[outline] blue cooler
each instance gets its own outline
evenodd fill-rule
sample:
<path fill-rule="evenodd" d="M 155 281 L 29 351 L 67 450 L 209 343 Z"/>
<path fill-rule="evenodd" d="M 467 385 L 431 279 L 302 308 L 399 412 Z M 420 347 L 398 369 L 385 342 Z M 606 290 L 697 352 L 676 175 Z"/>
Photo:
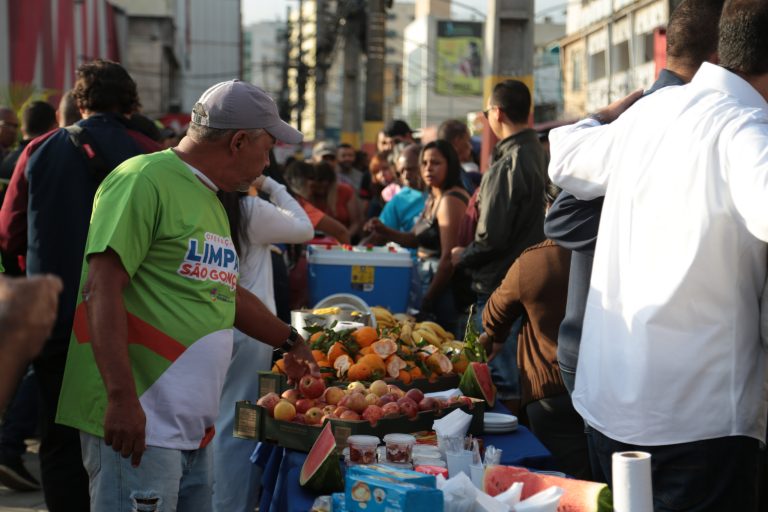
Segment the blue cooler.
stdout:
<path fill-rule="evenodd" d="M 358 248 L 346 249 L 341 246 L 310 245 L 308 249 L 310 305 L 314 305 L 329 295 L 340 293 L 348 293 L 360 297 L 370 306 L 382 306 L 393 312 L 405 312 L 408 304 L 412 262 L 410 252 L 402 248 L 386 247 Z"/>

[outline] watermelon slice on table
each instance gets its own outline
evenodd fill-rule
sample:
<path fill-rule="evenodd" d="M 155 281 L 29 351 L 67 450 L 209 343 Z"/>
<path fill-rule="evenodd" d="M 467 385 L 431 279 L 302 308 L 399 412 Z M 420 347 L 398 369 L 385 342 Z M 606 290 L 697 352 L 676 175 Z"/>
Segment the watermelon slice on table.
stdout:
<path fill-rule="evenodd" d="M 467 396 L 476 398 L 483 399 L 487 402 L 489 407 L 495 406 L 496 392 L 496 388 L 492 380 L 490 370 L 486 363 L 472 362 L 468 366 L 461 378 L 459 387 L 463 394 Z"/>
<path fill-rule="evenodd" d="M 336 453 L 336 442 L 331 427 L 331 423 L 328 421 L 315 442 L 305 460 L 300 473 L 299 484 L 318 493 L 327 494 L 343 490 L 344 486 L 338 455 Z"/>
<path fill-rule="evenodd" d="M 558 505 L 557 512 L 609 512 L 613 511 L 611 491 L 606 484 L 535 473 L 519 467 L 497 465 L 487 467 L 484 473 L 482 490 L 491 496 L 495 496 L 507 490 L 514 482 L 523 482 L 521 499 L 525 499 L 553 486 L 561 487 L 565 491 Z"/>

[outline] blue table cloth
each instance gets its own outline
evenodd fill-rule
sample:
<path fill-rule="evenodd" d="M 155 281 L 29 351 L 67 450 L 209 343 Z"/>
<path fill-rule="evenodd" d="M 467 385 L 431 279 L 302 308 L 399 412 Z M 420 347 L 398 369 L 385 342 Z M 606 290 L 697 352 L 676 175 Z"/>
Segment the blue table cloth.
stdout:
<path fill-rule="evenodd" d="M 286 449 L 270 443 L 260 443 L 251 458 L 254 463 L 264 468 L 260 511 L 281 512 L 305 512 L 310 509 L 316 496 L 300 487 L 298 483 L 300 471 L 306 457 L 306 453 Z M 501 464 L 519 466 L 541 470 L 557 470 L 554 458 L 544 445 L 524 426 L 519 426 L 516 431 L 505 434 L 485 434 L 481 436 L 485 446 L 492 445 L 502 450 Z M 503 405 L 498 404 L 490 411 L 505 414 L 510 413 Z"/>

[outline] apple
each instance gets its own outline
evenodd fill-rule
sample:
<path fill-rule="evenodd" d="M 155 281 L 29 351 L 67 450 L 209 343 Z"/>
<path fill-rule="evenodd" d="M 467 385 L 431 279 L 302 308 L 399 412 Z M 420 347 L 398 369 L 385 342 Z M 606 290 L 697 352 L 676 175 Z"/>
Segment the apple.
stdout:
<path fill-rule="evenodd" d="M 355 392 L 346 396 L 339 404 L 348 408 L 358 413 L 360 413 L 364 410 L 367 405 L 364 395 L 360 393 Z"/>
<path fill-rule="evenodd" d="M 273 416 L 275 406 L 280 400 L 280 396 L 273 392 L 271 392 L 261 397 L 257 402 L 257 405 L 265 408 L 270 416 Z"/>
<path fill-rule="evenodd" d="M 299 392 L 295 389 L 288 389 L 283 392 L 281 396 L 284 399 L 288 401 L 292 404 L 295 405 L 297 401 L 300 397 L 299 396 Z"/>
<path fill-rule="evenodd" d="M 320 424 L 323 413 L 321 409 L 317 407 L 313 407 L 306 412 L 305 417 L 306 423 L 311 425 Z"/>
<path fill-rule="evenodd" d="M 351 393 L 357 392 L 359 393 L 366 394 L 366 390 L 365 386 L 362 382 L 358 381 L 357 381 L 350 383 L 347 388 L 347 390 Z"/>
<path fill-rule="evenodd" d="M 356 412 L 351 410 L 347 410 L 342 413 L 339 418 L 343 420 L 349 421 L 350 420 L 359 420 L 361 419 L 360 415 Z"/>
<path fill-rule="evenodd" d="M 398 386 L 390 384 L 389 386 L 388 384 L 389 392 L 395 395 L 399 398 L 405 397 L 405 393 Z"/>
<path fill-rule="evenodd" d="M 306 418 L 304 414 L 299 414 L 297 413 L 293 419 L 292 421 L 296 423 L 302 424 L 306 424 L 307 423 Z"/>
<path fill-rule="evenodd" d="M 418 405 L 411 399 L 407 397 L 402 397 L 404 398 L 399 399 L 397 403 L 402 414 L 403 414 L 409 418 L 412 419 L 416 418 L 418 414 Z"/>
<path fill-rule="evenodd" d="M 332 405 L 326 405 L 321 409 L 323 413 L 324 414 L 333 416 L 336 406 Z"/>
<path fill-rule="evenodd" d="M 368 406 L 377 404 L 378 400 L 379 400 L 379 396 L 374 393 L 370 393 L 365 396 L 365 401 Z"/>
<path fill-rule="evenodd" d="M 391 393 L 388 393 L 382 396 L 381 396 L 377 404 L 378 405 L 383 407 L 385 404 L 397 401 L 399 397 Z"/>
<path fill-rule="evenodd" d="M 408 390 L 405 395 L 407 397 L 411 399 L 416 403 L 418 404 L 423 398 L 424 400 L 424 395 L 422 391 L 416 388 L 415 388 Z"/>
<path fill-rule="evenodd" d="M 436 412 L 440 410 L 440 405 L 439 401 L 432 397 L 425 397 L 418 403 L 418 407 L 420 411 L 432 411 Z"/>
<path fill-rule="evenodd" d="M 290 421 L 294 419 L 296 415 L 296 410 L 294 406 L 289 400 L 283 399 L 276 404 L 274 408 L 274 418 L 278 420 L 285 421 Z"/>
<path fill-rule="evenodd" d="M 369 421 L 372 426 L 375 426 L 379 419 L 381 419 L 384 415 L 382 408 L 375 405 L 370 405 L 363 411 L 362 418 Z"/>
<path fill-rule="evenodd" d="M 315 400 L 307 398 L 301 398 L 297 400 L 295 405 L 297 413 L 305 414 L 308 410 L 316 405 Z"/>
<path fill-rule="evenodd" d="M 381 407 L 383 413 L 385 417 L 395 417 L 401 415 L 400 409 L 398 404 L 394 402 L 390 402 Z"/>
<path fill-rule="evenodd" d="M 325 402 L 331 405 L 337 405 L 341 399 L 345 396 L 345 392 L 341 388 L 335 387 L 328 387 L 324 393 L 323 398 Z"/>
<path fill-rule="evenodd" d="M 350 409 L 347 408 L 349 407 L 341 406 L 337 406 L 333 413 L 334 416 L 336 417 L 340 417 L 342 413 Z"/>
<path fill-rule="evenodd" d="M 372 382 L 370 386 L 370 392 L 374 393 L 380 397 L 388 393 L 389 389 L 388 385 L 385 381 L 381 380 L 377 380 Z"/>
<path fill-rule="evenodd" d="M 310 375 L 306 375 L 299 380 L 299 392 L 306 398 L 314 399 L 320 397 L 325 392 L 325 383 L 321 377 L 317 377 Z"/>

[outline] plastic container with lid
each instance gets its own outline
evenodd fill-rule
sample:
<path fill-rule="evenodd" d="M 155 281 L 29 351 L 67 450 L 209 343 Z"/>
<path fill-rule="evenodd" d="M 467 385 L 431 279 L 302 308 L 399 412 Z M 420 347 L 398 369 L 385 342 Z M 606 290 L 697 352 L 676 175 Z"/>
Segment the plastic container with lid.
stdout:
<path fill-rule="evenodd" d="M 389 434 L 384 437 L 384 442 L 386 445 L 386 459 L 388 462 L 401 463 L 411 463 L 413 446 L 416 444 L 416 440 L 414 436 L 409 434 Z"/>
<path fill-rule="evenodd" d="M 380 440 L 377 436 L 361 435 L 352 435 L 347 438 L 347 442 L 349 449 L 349 462 L 356 464 L 372 464 L 376 462 L 376 447 L 380 444 Z"/>

